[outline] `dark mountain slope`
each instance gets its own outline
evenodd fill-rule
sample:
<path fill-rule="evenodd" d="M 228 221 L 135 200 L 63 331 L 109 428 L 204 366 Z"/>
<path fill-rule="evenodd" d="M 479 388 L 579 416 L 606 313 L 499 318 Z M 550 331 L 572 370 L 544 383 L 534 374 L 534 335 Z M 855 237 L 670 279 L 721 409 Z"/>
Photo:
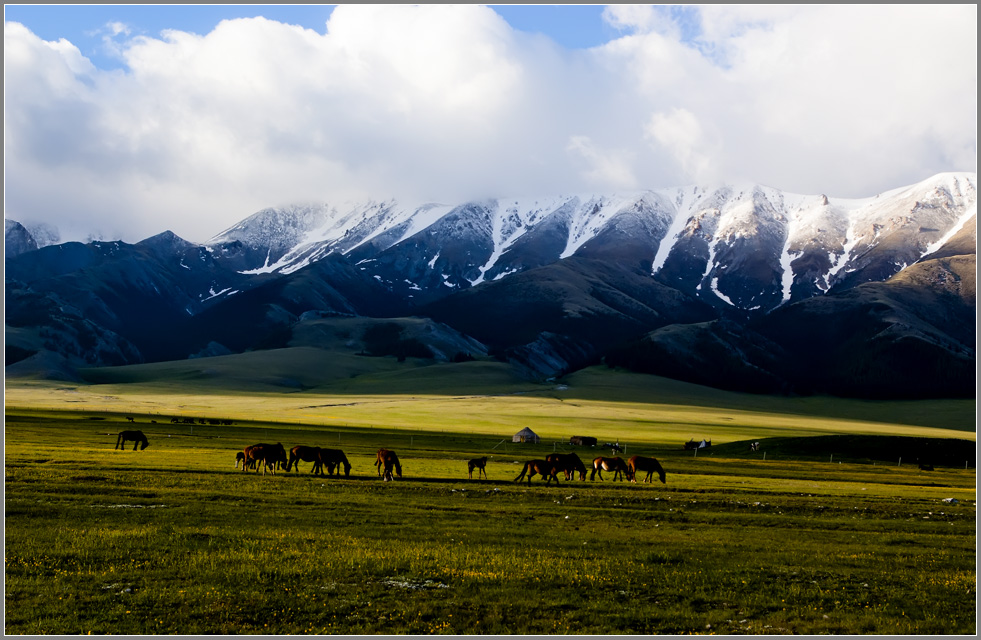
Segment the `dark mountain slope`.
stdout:
<path fill-rule="evenodd" d="M 796 366 L 795 381 L 803 387 L 839 395 L 873 397 L 965 397 L 975 394 L 976 352 L 976 287 L 975 283 L 976 257 L 972 255 L 926 261 L 911 267 L 883 283 L 867 283 L 841 294 L 809 299 L 778 310 L 757 324 L 755 329 L 786 349 Z"/>
<path fill-rule="evenodd" d="M 543 331 L 566 336 L 600 350 L 655 327 L 678 322 L 697 322 L 713 318 L 714 314 L 707 306 L 655 281 L 647 275 L 601 261 L 573 256 L 557 263 L 533 269 L 473 288 L 421 308 L 420 312 L 449 325 L 488 344 L 504 348 L 534 342 Z"/>
<path fill-rule="evenodd" d="M 862 284 L 842 293 L 815 297 L 782 307 L 749 325 L 726 321 L 666 326 L 606 354 L 607 364 L 737 391 L 823 393 L 845 396 L 890 398 L 913 397 L 969 397 L 975 395 L 976 347 L 976 256 L 962 255 L 925 261 L 909 267 L 886 282 Z"/>
<path fill-rule="evenodd" d="M 395 296 L 374 279 L 366 276 L 342 256 L 330 256 L 292 274 L 279 277 L 251 290 L 231 296 L 195 317 L 186 319 L 182 325 L 185 338 L 182 348 L 190 354 L 204 349 L 210 342 L 217 342 L 233 351 L 281 347 L 289 342 L 294 324 L 305 314 L 313 316 L 355 316 L 392 317 L 405 315 L 408 309 L 405 302 Z"/>

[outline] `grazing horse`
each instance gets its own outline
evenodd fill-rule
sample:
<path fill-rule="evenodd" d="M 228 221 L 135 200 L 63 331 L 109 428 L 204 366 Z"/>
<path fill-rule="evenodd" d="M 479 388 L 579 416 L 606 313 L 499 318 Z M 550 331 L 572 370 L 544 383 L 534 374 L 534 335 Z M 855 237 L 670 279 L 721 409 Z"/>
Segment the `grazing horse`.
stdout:
<path fill-rule="evenodd" d="M 633 476 L 631 482 L 636 482 L 637 472 L 642 471 L 646 472 L 645 483 L 650 482 L 654 472 L 658 473 L 661 482 L 666 484 L 665 475 L 665 471 L 656 459 L 639 456 L 634 456 L 629 459 L 627 464 L 629 470 Z"/>
<path fill-rule="evenodd" d="M 556 453 L 550 454 L 546 457 L 546 461 L 555 465 L 557 471 L 561 471 L 565 473 L 565 477 L 567 481 L 574 478 L 573 474 L 577 472 L 580 480 L 585 481 L 587 472 L 584 464 L 575 452 L 564 454 Z"/>
<path fill-rule="evenodd" d="M 321 465 L 326 465 L 329 474 L 333 475 L 336 468 L 339 476 L 339 467 L 344 466 L 344 476 L 349 477 L 350 475 L 351 465 L 343 451 L 335 449 L 331 449 L 319 448 L 319 458 Z"/>
<path fill-rule="evenodd" d="M 133 451 L 136 451 L 138 446 L 143 450 L 149 445 L 147 437 L 140 430 L 125 430 L 118 434 L 116 446 L 113 448 L 123 450 L 127 441 L 134 441 Z"/>
<path fill-rule="evenodd" d="M 556 473 L 557 470 L 554 464 L 545 460 L 532 460 L 526 462 L 520 474 L 514 480 L 514 482 L 519 482 L 524 478 L 527 472 L 528 483 L 530 486 L 532 477 L 537 474 L 541 475 L 546 480 L 546 484 L 550 484 L 553 479 L 559 483 Z"/>
<path fill-rule="evenodd" d="M 243 452 L 244 461 L 243 471 L 254 466 L 257 474 L 261 465 L 264 476 L 267 467 L 271 468 L 273 475 L 279 466 L 286 466 L 288 463 L 288 459 L 285 449 L 280 442 L 275 445 L 259 443 L 245 448 Z"/>
<path fill-rule="evenodd" d="M 624 478 L 627 480 L 633 480 L 633 473 L 625 461 L 618 457 L 612 458 L 598 457 L 593 460 L 593 470 L 589 480 L 594 480 L 597 474 L 602 482 L 602 470 L 614 472 L 613 481 Z"/>
<path fill-rule="evenodd" d="M 294 447 L 290 450 L 289 457 L 286 468 L 287 473 L 295 466 L 298 472 L 298 465 L 300 461 L 309 462 L 313 462 L 311 473 L 323 475 L 322 463 L 320 457 L 320 448 L 316 447 L 299 445 Z"/>
<path fill-rule="evenodd" d="M 487 479 L 485 467 L 487 460 L 487 456 L 481 458 L 469 460 L 468 463 L 469 478 L 472 479 L 472 475 L 474 468 L 478 469 L 478 478 L 479 480 L 482 472 L 484 478 Z"/>
<path fill-rule="evenodd" d="M 236 455 L 236 459 L 235 468 L 239 468 L 240 463 L 244 467 L 246 463 L 246 460 L 244 452 L 240 451 Z M 249 464 L 254 468 L 254 460 Z"/>
<path fill-rule="evenodd" d="M 380 449 L 377 453 L 377 458 L 375 464 L 378 469 L 378 474 L 383 477 L 385 481 L 394 480 L 392 472 L 393 466 L 400 480 L 402 477 L 402 472 L 400 463 L 397 455 L 392 451 L 385 449 Z"/>

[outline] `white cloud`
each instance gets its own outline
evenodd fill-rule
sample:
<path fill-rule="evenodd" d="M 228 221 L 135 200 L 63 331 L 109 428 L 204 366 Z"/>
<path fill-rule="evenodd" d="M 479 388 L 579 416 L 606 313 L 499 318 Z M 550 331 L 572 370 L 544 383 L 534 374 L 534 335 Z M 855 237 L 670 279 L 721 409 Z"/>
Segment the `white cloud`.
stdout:
<path fill-rule="evenodd" d="M 708 140 L 697 118 L 685 108 L 675 108 L 667 112 L 659 112 L 652 114 L 644 130 L 647 137 L 655 146 L 663 147 L 676 161 L 684 176 L 684 183 L 698 183 L 713 182 L 721 178 L 712 164 L 716 151 Z"/>
<path fill-rule="evenodd" d="M 976 6 L 812 6 L 716 5 L 678 10 L 625 4 L 605 10 L 605 19 L 626 34 L 601 47 L 569 52 L 543 38 L 514 31 L 489 8 L 475 5 L 367 6 L 338 6 L 321 32 L 259 18 L 224 21 L 204 36 L 168 30 L 158 37 L 130 36 L 126 24 L 109 31 L 126 68 L 98 71 L 69 41 L 44 42 L 19 24 L 4 24 L 6 215 L 16 219 L 54 222 L 66 238 L 100 231 L 133 241 L 168 228 L 192 240 L 203 240 L 262 207 L 294 201 L 397 197 L 449 201 L 480 197 L 665 186 L 703 180 L 750 180 L 797 192 L 857 197 L 915 182 L 942 170 L 976 170 Z"/>
<path fill-rule="evenodd" d="M 595 189 L 634 189 L 638 188 L 638 184 L 631 168 L 630 152 L 625 150 L 609 150 L 599 149 L 588 136 L 572 136 L 567 146 L 569 152 L 581 158 L 585 162 L 586 168 L 580 172 L 586 186 Z"/>

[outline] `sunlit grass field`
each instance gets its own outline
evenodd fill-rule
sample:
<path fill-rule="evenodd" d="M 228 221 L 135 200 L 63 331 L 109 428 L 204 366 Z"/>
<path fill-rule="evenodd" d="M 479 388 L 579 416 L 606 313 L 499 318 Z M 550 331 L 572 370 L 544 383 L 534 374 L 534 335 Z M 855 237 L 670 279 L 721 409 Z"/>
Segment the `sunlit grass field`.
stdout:
<path fill-rule="evenodd" d="M 780 438 L 837 435 L 975 439 L 972 402 L 875 403 L 818 398 L 772 398 L 731 394 L 596 367 L 546 386 L 513 379 L 493 363 L 466 363 L 471 369 L 395 368 L 381 361 L 377 371 L 347 379 L 311 374 L 298 388 L 257 382 L 244 393 L 221 374 L 195 379 L 189 369 L 95 371 L 90 384 L 7 381 L 5 434 L 5 632 L 17 634 L 157 634 L 238 633 L 325 634 L 666 634 L 699 633 L 975 634 L 976 630 L 976 479 L 973 450 L 961 463 L 920 470 L 915 461 L 839 455 L 824 450 L 802 455 L 776 445 Z M 570 447 L 572 434 L 624 444 L 627 453 L 658 457 L 667 472 L 667 484 L 590 481 L 513 483 L 523 461 L 573 449 L 587 462 L 610 449 Z M 234 468 L 235 452 L 257 441 L 344 449 L 353 466 L 351 478 L 312 476 L 307 462 L 297 472 L 245 473 Z M 383 483 L 372 464 L 380 446 L 399 452 L 405 477 Z M 144 451 L 113 451 L 119 430 L 142 428 L 152 445 Z M 488 455 L 487 480 L 468 480 L 466 459 Z M 510 436 L 527 425 L 543 438 L 538 445 L 512 443 Z M 229 418 L 233 425 L 173 424 L 171 418 Z M 695 453 L 681 448 L 688 439 L 711 439 L 714 447 Z M 259 371 L 276 379 L 275 363 L 265 359 Z M 748 441 L 761 441 L 760 452 L 748 452 Z"/>

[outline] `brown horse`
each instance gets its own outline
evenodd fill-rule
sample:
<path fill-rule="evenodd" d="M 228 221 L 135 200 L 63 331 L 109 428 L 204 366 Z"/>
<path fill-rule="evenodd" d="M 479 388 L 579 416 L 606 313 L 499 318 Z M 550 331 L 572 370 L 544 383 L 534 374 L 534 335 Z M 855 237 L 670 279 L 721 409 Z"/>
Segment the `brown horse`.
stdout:
<path fill-rule="evenodd" d="M 537 474 L 542 476 L 546 480 L 546 484 L 550 484 L 554 478 L 557 485 L 559 482 L 556 474 L 557 470 L 554 464 L 545 460 L 533 460 L 526 462 L 520 474 L 514 480 L 514 482 L 519 482 L 527 475 L 529 486 L 533 476 Z"/>
<path fill-rule="evenodd" d="M 392 469 L 394 468 L 399 478 L 402 479 L 402 469 L 397 455 L 392 451 L 385 449 L 378 450 L 375 465 L 378 469 L 378 473 L 385 481 L 394 480 Z"/>
<path fill-rule="evenodd" d="M 487 477 L 485 468 L 487 460 L 487 456 L 482 458 L 474 459 L 468 461 L 469 478 L 472 479 L 472 475 L 474 468 L 478 469 L 478 479 L 480 479 L 481 472 L 486 480 Z"/>
<path fill-rule="evenodd" d="M 661 482 L 666 484 L 665 475 L 665 471 L 656 459 L 639 456 L 633 456 L 628 461 L 628 468 L 633 475 L 632 482 L 636 482 L 637 471 L 641 471 L 646 472 L 645 483 L 650 482 L 654 472 L 658 473 Z"/>
<path fill-rule="evenodd" d="M 295 466 L 298 472 L 298 463 L 301 461 L 314 463 L 310 473 L 323 475 L 323 471 L 321 459 L 321 449 L 318 447 L 298 445 L 294 447 L 290 450 L 289 457 L 286 468 L 287 473 Z"/>
<path fill-rule="evenodd" d="M 597 474 L 602 482 L 602 470 L 614 472 L 613 481 L 620 479 L 633 480 L 633 473 L 630 469 L 627 463 L 618 457 L 612 458 L 598 457 L 593 460 L 593 469 L 590 480 L 594 480 Z"/>
<path fill-rule="evenodd" d="M 326 465 L 329 474 L 333 475 L 336 468 L 339 476 L 340 466 L 344 466 L 344 476 L 349 477 L 350 475 L 351 465 L 343 451 L 335 449 L 331 449 L 319 448 L 319 458 L 321 465 Z"/>
<path fill-rule="evenodd" d="M 584 464 L 575 452 L 566 454 L 554 453 L 546 456 L 546 461 L 555 465 L 557 471 L 561 471 L 565 473 L 565 477 L 567 481 L 573 479 L 573 474 L 578 472 L 580 480 L 585 481 L 587 472 Z"/>
<path fill-rule="evenodd" d="M 138 446 L 143 450 L 149 445 L 148 440 L 141 430 L 125 430 L 118 434 L 116 446 L 113 448 L 123 450 L 127 441 L 134 441 L 133 451 L 136 451 Z"/>
<path fill-rule="evenodd" d="M 261 465 L 264 476 L 268 466 L 271 470 L 274 475 L 275 470 L 281 466 L 285 467 L 288 463 L 288 458 L 285 449 L 280 442 L 275 445 L 261 443 L 244 448 L 244 457 L 243 472 L 249 468 L 255 468 L 257 474 Z"/>

